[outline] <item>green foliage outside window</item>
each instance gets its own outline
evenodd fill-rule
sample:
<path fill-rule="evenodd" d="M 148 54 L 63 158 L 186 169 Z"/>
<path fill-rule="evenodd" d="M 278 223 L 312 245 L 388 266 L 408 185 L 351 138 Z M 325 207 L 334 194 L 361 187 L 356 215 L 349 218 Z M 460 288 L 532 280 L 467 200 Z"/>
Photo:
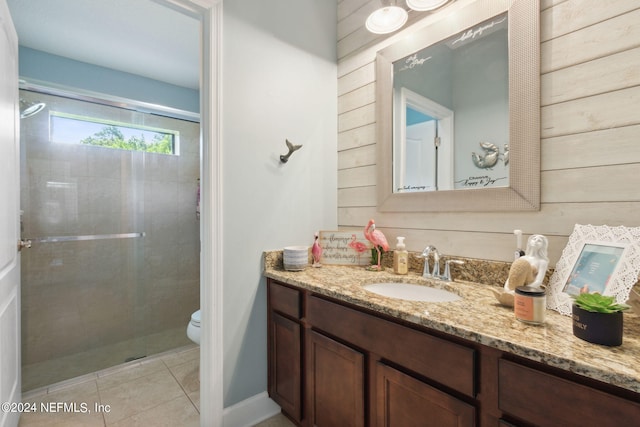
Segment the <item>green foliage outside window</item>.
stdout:
<path fill-rule="evenodd" d="M 146 141 L 145 135 L 136 136 L 132 136 L 126 139 L 120 129 L 116 126 L 111 125 L 105 127 L 100 131 L 91 136 L 80 140 L 81 144 L 128 150 L 133 151 L 140 151 L 165 154 L 174 154 L 174 149 L 173 145 L 174 139 L 173 134 L 163 133 L 155 133 L 152 141 Z"/>

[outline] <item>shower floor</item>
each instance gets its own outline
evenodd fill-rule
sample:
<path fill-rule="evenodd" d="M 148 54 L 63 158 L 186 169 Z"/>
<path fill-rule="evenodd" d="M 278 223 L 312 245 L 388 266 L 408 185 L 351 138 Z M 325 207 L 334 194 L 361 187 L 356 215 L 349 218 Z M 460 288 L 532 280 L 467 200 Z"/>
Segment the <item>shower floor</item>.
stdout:
<path fill-rule="evenodd" d="M 22 366 L 22 391 L 24 392 L 32 390 L 121 364 L 136 358 L 157 354 L 193 343 L 186 337 L 186 327 L 180 327 L 135 339 L 124 341 L 118 343 L 55 359 Z"/>

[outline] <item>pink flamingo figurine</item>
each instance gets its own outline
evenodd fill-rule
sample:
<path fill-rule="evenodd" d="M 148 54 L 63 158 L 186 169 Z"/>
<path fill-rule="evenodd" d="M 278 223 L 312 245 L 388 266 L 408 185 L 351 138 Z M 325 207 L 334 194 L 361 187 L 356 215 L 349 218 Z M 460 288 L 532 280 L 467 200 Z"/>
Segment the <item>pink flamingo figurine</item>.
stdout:
<path fill-rule="evenodd" d="M 385 251 L 389 251 L 389 245 L 385 236 L 380 230 L 376 230 L 374 220 L 370 219 L 364 231 L 365 238 L 371 242 L 374 246 L 377 251 L 378 255 L 378 260 L 377 267 L 372 266 L 373 269 L 381 270 L 381 259 L 380 246 Z"/>
<path fill-rule="evenodd" d="M 316 232 L 314 241 L 311 252 L 312 252 L 313 262 L 312 266 L 315 267 L 321 267 L 320 261 L 322 254 L 322 248 L 319 243 L 319 239 L 318 241 L 319 236 L 318 232 Z"/>
<path fill-rule="evenodd" d="M 352 234 L 352 238 L 351 242 L 348 243 L 348 246 L 355 250 L 358 254 L 358 265 L 360 262 L 360 257 L 362 253 L 368 251 L 369 247 L 363 243 L 357 240 L 356 234 Z"/>

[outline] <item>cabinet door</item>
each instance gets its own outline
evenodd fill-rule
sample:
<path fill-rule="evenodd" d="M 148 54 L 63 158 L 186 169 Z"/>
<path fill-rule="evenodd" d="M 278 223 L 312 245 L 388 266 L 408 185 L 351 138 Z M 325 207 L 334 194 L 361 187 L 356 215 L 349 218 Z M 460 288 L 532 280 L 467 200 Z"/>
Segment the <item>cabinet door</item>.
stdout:
<path fill-rule="evenodd" d="M 301 329 L 299 324 L 272 311 L 271 315 L 269 337 L 269 393 L 272 399 L 282 407 L 283 411 L 296 420 L 300 422 L 301 414 Z"/>
<path fill-rule="evenodd" d="M 602 427 L 638 426 L 640 422 L 640 402 L 629 400 L 544 372 L 531 368 L 509 360 L 501 359 L 499 363 L 499 407 L 504 412 L 532 424 L 540 426 L 580 427 L 588 425 L 595 425 Z"/>
<path fill-rule="evenodd" d="M 312 425 L 320 427 L 359 427 L 365 425 L 364 401 L 365 397 L 364 380 L 364 358 L 363 354 L 314 331 L 310 331 L 308 343 L 308 357 L 306 366 L 309 406 L 309 414 Z"/>
<path fill-rule="evenodd" d="M 376 390 L 376 411 L 377 415 L 376 426 L 381 427 L 459 427 L 475 425 L 475 407 L 456 398 L 410 376 L 379 362 L 376 368 L 377 385 Z"/>

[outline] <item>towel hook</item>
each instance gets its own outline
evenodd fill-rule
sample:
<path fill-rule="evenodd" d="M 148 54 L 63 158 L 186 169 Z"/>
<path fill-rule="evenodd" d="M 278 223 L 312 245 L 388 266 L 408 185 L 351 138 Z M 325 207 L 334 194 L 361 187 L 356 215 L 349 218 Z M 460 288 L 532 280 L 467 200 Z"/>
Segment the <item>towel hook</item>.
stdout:
<path fill-rule="evenodd" d="M 293 152 L 296 151 L 302 147 L 302 145 L 295 145 L 291 143 L 287 138 L 285 141 L 289 151 L 286 155 L 280 155 L 280 160 L 282 163 L 286 163 Z"/>

